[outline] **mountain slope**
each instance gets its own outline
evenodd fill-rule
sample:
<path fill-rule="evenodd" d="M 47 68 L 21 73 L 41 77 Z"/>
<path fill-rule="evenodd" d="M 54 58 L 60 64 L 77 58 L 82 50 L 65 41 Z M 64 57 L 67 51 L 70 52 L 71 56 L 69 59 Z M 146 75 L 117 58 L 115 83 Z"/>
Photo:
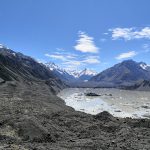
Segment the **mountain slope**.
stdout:
<path fill-rule="evenodd" d="M 51 62 L 47 62 L 49 63 L 45 63 L 46 67 L 50 69 L 51 71 L 51 73 L 52 71 L 54 75 L 58 77 L 62 80 L 68 83 L 69 82 L 76 80 L 75 79 L 75 77 L 67 72 L 66 70 L 59 67 L 55 64 Z"/>
<path fill-rule="evenodd" d="M 150 91 L 150 79 L 149 81 L 145 80 L 141 81 L 136 83 L 136 84 L 129 86 L 119 87 L 126 90 L 132 90 L 145 91 Z"/>
<path fill-rule="evenodd" d="M 21 76 L 27 78 L 32 78 L 32 77 L 40 79 L 48 79 L 54 77 L 51 73 L 46 67 L 41 64 L 37 63 L 35 60 L 30 57 L 24 55 L 20 53 L 17 53 L 9 49 L 0 49 L 0 58 L 1 68 L 2 68 L 8 71 L 8 73 L 10 72 L 14 74 L 14 76 L 16 75 Z M 1 73 L 3 73 L 2 71 Z"/>
<path fill-rule="evenodd" d="M 114 66 L 106 70 L 91 78 L 90 82 L 98 82 L 104 85 L 110 85 L 114 86 L 122 84 L 131 84 L 141 80 L 149 80 L 150 78 L 150 71 L 146 69 L 143 69 L 142 63 L 138 63 L 132 60 L 126 60 L 121 63 L 117 64 Z"/>
<path fill-rule="evenodd" d="M 136 90 L 146 91 L 150 91 L 150 81 L 147 81 L 145 80 L 141 82 L 142 83 L 137 84 L 137 86 Z"/>
<path fill-rule="evenodd" d="M 55 87 L 50 87 L 56 89 L 65 87 L 65 84 L 60 80 L 58 76 L 57 76 L 44 65 L 39 63 L 35 60 L 32 58 L 28 56 L 26 56 L 20 53 L 17 53 L 11 50 L 1 46 L 0 51 L 0 81 L 2 82 L 11 81 L 15 81 L 19 82 L 21 81 L 25 82 L 26 80 L 29 81 L 43 81 L 43 82 L 47 81 L 52 82 L 52 81 L 56 83 L 57 87 L 53 85 Z M 58 86 L 59 85 L 61 86 Z"/>

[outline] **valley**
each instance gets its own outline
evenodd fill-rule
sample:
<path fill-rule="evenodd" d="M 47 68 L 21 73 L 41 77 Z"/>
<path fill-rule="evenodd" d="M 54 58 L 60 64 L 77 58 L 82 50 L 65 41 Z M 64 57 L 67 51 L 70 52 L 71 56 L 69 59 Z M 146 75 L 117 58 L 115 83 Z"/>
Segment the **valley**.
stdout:
<path fill-rule="evenodd" d="M 68 88 L 63 90 L 57 95 L 61 98 L 66 102 L 66 105 L 73 107 L 75 110 L 80 111 L 87 113 L 96 115 L 97 114 L 104 111 L 107 111 L 114 116 L 123 118 L 127 117 L 136 118 L 150 118 L 150 103 L 149 98 L 150 100 L 150 94 L 149 92 L 141 91 L 132 91 L 109 88 Z M 86 96 L 85 93 L 89 93 L 90 92 L 95 93 L 99 95 L 101 96 Z"/>
<path fill-rule="evenodd" d="M 0 150 L 150 150 L 150 22 L 150 0 L 55 0 L 0 0 Z"/>
<path fill-rule="evenodd" d="M 149 81 L 143 81 L 136 84 L 120 87 L 123 88 L 129 88 L 133 91 L 128 91 L 116 89 L 100 88 L 77 88 L 77 86 L 97 86 L 93 82 L 87 81 L 78 81 L 76 88 L 72 88 L 72 82 L 66 81 L 65 77 L 61 76 L 45 65 L 38 62 L 34 59 L 21 53 L 18 53 L 2 46 L 0 48 L 0 149 L 5 150 L 61 150 L 59 149 L 68 150 L 98 150 L 111 150 L 113 149 L 118 150 L 122 149 L 129 150 L 134 149 L 138 150 L 143 148 L 150 149 L 149 139 L 150 133 L 149 104 L 149 95 L 148 91 L 149 87 Z M 83 94 L 91 92 L 97 94 L 96 98 L 89 96 L 87 97 Z M 147 93 L 143 91 L 135 91 L 135 89 L 141 90 L 141 86 L 147 89 Z M 138 112 L 134 112 L 136 108 Z"/>

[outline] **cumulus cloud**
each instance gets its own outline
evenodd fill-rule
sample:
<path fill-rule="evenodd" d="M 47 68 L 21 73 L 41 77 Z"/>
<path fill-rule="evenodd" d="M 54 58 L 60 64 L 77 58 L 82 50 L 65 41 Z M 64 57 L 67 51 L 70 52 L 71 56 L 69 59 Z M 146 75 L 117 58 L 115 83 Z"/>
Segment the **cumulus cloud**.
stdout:
<path fill-rule="evenodd" d="M 150 27 L 145 27 L 139 30 L 136 28 L 118 28 L 110 29 L 108 30 L 112 32 L 112 38 L 113 40 L 122 39 L 128 40 L 139 39 L 145 38 L 146 39 L 150 39 Z"/>
<path fill-rule="evenodd" d="M 99 48 L 95 45 L 94 40 L 94 38 L 89 36 L 85 33 L 80 31 L 78 34 L 79 34 L 79 39 L 77 40 L 77 44 L 74 46 L 75 50 L 80 51 L 86 53 L 98 53 Z"/>
<path fill-rule="evenodd" d="M 123 53 L 117 56 L 116 59 L 120 60 L 123 59 L 130 58 L 136 56 L 138 54 L 134 51 L 130 51 L 126 53 Z"/>

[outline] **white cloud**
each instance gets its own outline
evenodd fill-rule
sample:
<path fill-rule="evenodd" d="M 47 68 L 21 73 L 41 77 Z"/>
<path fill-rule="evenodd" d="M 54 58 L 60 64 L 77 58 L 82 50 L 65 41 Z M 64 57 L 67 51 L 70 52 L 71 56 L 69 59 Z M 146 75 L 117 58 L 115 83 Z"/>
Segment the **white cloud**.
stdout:
<path fill-rule="evenodd" d="M 131 34 L 132 28 L 116 28 L 109 31 L 112 31 L 112 38 L 115 40 L 121 38 L 125 38 L 123 39 L 130 40 L 132 37 L 132 32 Z"/>
<path fill-rule="evenodd" d="M 75 61 L 77 60 L 71 61 L 72 60 L 68 61 L 67 61 L 62 64 L 69 65 L 77 66 L 81 65 L 81 62 L 79 61 Z"/>
<path fill-rule="evenodd" d="M 100 61 L 96 59 L 92 58 L 94 59 L 91 58 L 89 59 L 87 59 L 83 61 L 84 63 L 91 64 L 95 64 L 100 63 Z"/>
<path fill-rule="evenodd" d="M 78 56 L 74 54 L 65 53 L 55 52 L 52 54 L 46 54 L 44 55 L 50 58 L 57 59 L 64 61 L 67 61 L 69 59 L 74 59 Z"/>
<path fill-rule="evenodd" d="M 45 54 L 45 56 L 55 59 L 58 59 L 64 61 L 67 59 L 62 55 L 49 54 Z"/>
<path fill-rule="evenodd" d="M 88 57 L 78 58 L 78 60 L 76 59 L 72 60 L 70 59 L 69 61 L 69 59 L 66 61 L 61 64 L 66 68 L 70 68 L 72 70 L 85 66 L 91 64 L 99 64 L 100 63 L 99 58 L 98 56 L 86 56 Z"/>
<path fill-rule="evenodd" d="M 122 39 L 128 40 L 139 39 L 145 38 L 146 39 L 150 39 L 150 27 L 145 27 L 139 30 L 136 29 L 138 28 L 118 28 L 110 29 L 108 30 L 112 32 L 112 38 L 113 40 Z"/>
<path fill-rule="evenodd" d="M 86 57 L 88 58 L 85 58 L 81 60 L 68 60 L 62 64 L 71 65 L 76 65 L 77 66 L 82 65 L 93 64 L 97 64 L 101 62 L 96 58 L 92 57 L 94 58 L 90 57 Z"/>
<path fill-rule="evenodd" d="M 85 33 L 80 31 L 78 34 L 79 34 L 79 39 L 77 40 L 77 44 L 78 45 L 74 46 L 75 50 L 80 51 L 85 53 L 89 52 L 87 53 L 98 53 L 99 48 L 95 45 L 94 40 L 94 38 L 89 36 Z"/>
<path fill-rule="evenodd" d="M 87 57 L 82 61 L 83 63 L 92 64 L 96 64 L 100 63 L 99 57 L 97 56 L 90 56 L 88 57 Z"/>
<path fill-rule="evenodd" d="M 65 69 L 72 70 L 78 70 L 79 67 L 83 65 L 82 62 L 75 60 L 69 60 L 61 64 L 63 65 Z"/>
<path fill-rule="evenodd" d="M 75 59 L 77 57 L 73 55 L 67 55 L 66 57 L 69 59 Z"/>
<path fill-rule="evenodd" d="M 129 58 L 136 56 L 138 54 L 134 51 L 130 51 L 130 52 L 120 54 L 120 55 L 115 58 L 119 60 Z"/>
<path fill-rule="evenodd" d="M 68 52 L 60 52 L 57 51 L 49 54 L 48 53 L 44 55 L 54 60 L 51 61 L 57 62 L 57 60 L 61 60 L 61 66 L 63 66 L 63 68 L 70 68 L 71 70 L 75 69 L 79 70 L 78 69 L 83 67 L 83 66 L 85 67 L 91 64 L 99 64 L 100 62 L 100 60 L 98 59 L 100 59 L 98 55 L 90 55 L 89 57 L 89 54 L 80 55 Z"/>

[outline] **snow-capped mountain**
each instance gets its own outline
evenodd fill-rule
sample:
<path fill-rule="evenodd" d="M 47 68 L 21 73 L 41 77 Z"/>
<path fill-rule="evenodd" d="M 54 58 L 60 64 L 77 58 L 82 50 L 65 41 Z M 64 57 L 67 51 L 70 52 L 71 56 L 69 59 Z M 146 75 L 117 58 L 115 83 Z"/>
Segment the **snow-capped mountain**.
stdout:
<path fill-rule="evenodd" d="M 79 78 L 79 75 L 81 71 L 73 70 L 66 70 L 68 73 L 76 78 Z"/>
<path fill-rule="evenodd" d="M 96 75 L 97 73 L 96 72 L 86 68 L 84 70 L 80 72 L 78 78 L 81 80 L 87 81 L 88 80 L 92 77 Z"/>
<path fill-rule="evenodd" d="M 56 70 L 60 73 L 63 74 L 63 73 L 67 73 L 65 70 L 59 67 L 54 63 L 52 62 L 47 62 L 49 63 L 45 63 L 45 64 L 51 71 Z"/>
<path fill-rule="evenodd" d="M 67 72 L 72 75 L 76 78 L 79 78 L 84 75 L 91 76 L 95 76 L 97 73 L 94 71 L 86 68 L 83 70 L 78 71 L 76 70 L 68 70 Z"/>
<path fill-rule="evenodd" d="M 60 76 L 61 78 L 65 80 L 69 81 L 73 82 L 71 81 L 76 81 L 78 80 L 83 81 L 88 80 L 95 75 L 96 75 L 96 72 L 93 71 L 89 69 L 85 69 L 81 71 L 73 70 L 67 70 L 63 69 L 55 64 L 55 63 L 50 62 L 45 64 L 51 71 L 52 71 L 56 74 Z"/>
<path fill-rule="evenodd" d="M 83 76 L 81 75 L 86 75 L 93 76 L 97 74 L 95 71 L 85 68 L 84 70 L 80 72 L 79 77 Z"/>
<path fill-rule="evenodd" d="M 53 73 L 53 74 L 58 76 L 61 80 L 66 81 L 68 82 L 73 81 L 75 80 L 74 76 L 70 74 L 65 70 L 61 68 L 54 63 L 52 62 L 47 62 L 49 63 L 45 63 L 46 67 L 50 69 Z"/>

